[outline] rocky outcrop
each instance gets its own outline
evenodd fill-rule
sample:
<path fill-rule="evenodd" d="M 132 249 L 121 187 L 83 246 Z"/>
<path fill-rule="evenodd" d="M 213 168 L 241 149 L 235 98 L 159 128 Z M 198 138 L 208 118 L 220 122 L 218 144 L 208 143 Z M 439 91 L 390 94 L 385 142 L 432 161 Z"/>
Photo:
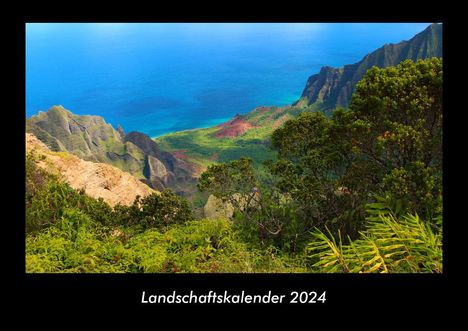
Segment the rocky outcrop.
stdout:
<path fill-rule="evenodd" d="M 215 195 L 210 195 L 203 209 L 204 217 L 213 219 L 226 218 L 230 219 L 233 215 L 234 211 L 232 204 L 228 202 L 224 202 L 220 199 L 214 196 Z"/>
<path fill-rule="evenodd" d="M 112 206 L 118 204 L 127 205 L 131 205 L 137 195 L 144 197 L 155 191 L 128 173 L 121 170 L 108 164 L 92 162 L 83 160 L 72 154 L 60 152 L 53 152 L 42 142 L 32 134 L 26 133 L 26 152 L 34 151 L 39 157 L 38 165 L 44 169 L 59 176 L 73 188 L 79 190 L 83 188 L 86 194 L 97 199 L 101 198 Z"/>
<path fill-rule="evenodd" d="M 165 187 L 169 186 L 168 175 L 169 173 L 164 165 L 161 161 L 154 157 L 148 154 L 146 162 L 144 173 L 150 184 L 150 186 L 156 189 L 162 189 Z"/>
<path fill-rule="evenodd" d="M 407 41 L 403 41 L 397 44 L 387 44 L 373 52 L 367 55 L 360 61 L 354 64 L 346 65 L 342 68 L 323 67 L 318 74 L 312 75 L 308 80 L 300 100 L 295 104 L 302 105 L 311 105 L 315 104 L 324 110 L 330 110 L 339 107 L 347 107 L 354 91 L 357 83 L 372 66 L 383 68 L 396 65 L 402 61 L 408 59 L 417 60 L 432 57 L 442 57 L 442 24 L 432 24 L 423 31 Z"/>
<path fill-rule="evenodd" d="M 156 158 L 150 155 L 148 155 L 148 162 L 150 174 L 150 180 L 152 177 L 163 178 L 167 176 L 168 172 L 166 168 L 162 162 Z"/>
<path fill-rule="evenodd" d="M 257 191 L 255 194 L 246 195 L 242 195 L 238 193 L 233 194 L 230 201 L 224 201 L 211 194 L 203 208 L 204 216 L 208 218 L 232 218 L 234 214 L 234 209 L 233 202 L 242 212 L 247 208 L 252 208 L 256 209 L 260 208 L 260 195 Z"/>
<path fill-rule="evenodd" d="M 343 69 L 339 69 L 327 66 L 321 68 L 319 74 L 311 76 L 308 80 L 304 92 L 303 97 L 305 93 L 310 101 L 314 100 L 313 102 L 317 101 L 322 102 L 328 100 L 332 96 L 334 91 L 338 88 L 342 77 Z"/>
<path fill-rule="evenodd" d="M 119 123 L 117 127 L 117 132 L 119 133 L 121 138 L 124 139 L 125 137 L 126 136 L 124 131 L 121 125 Z"/>

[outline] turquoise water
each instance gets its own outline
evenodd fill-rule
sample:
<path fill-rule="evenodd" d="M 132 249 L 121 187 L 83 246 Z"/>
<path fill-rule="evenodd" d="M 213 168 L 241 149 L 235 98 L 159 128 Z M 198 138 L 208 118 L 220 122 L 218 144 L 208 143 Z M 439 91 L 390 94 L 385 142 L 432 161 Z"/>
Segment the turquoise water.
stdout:
<path fill-rule="evenodd" d="M 429 23 L 342 24 L 246 23 L 144 24 L 77 24 L 73 23 L 57 24 L 34 23 L 26 25 L 26 116 L 31 116 L 54 105 L 61 105 L 75 113 L 99 115 L 115 126 L 120 123 L 126 132 L 137 130 L 154 137 L 171 132 L 220 124 L 238 113 L 243 114 L 260 105 L 287 105 L 299 99 L 308 76 L 318 72 L 322 65 L 341 66 L 359 61 L 363 56 L 386 43 L 395 43 L 410 38 L 427 27 Z"/>

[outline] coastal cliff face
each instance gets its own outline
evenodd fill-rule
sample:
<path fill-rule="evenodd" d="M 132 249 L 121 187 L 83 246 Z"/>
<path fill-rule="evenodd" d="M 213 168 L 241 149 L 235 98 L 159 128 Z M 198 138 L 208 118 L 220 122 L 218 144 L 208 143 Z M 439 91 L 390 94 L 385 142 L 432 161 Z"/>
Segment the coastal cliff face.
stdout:
<path fill-rule="evenodd" d="M 53 106 L 46 112 L 42 112 L 26 120 L 26 131 L 34 135 L 48 147 L 51 151 L 71 153 L 84 160 L 109 164 L 131 174 L 152 188 L 160 190 L 167 188 L 179 190 L 177 183 L 188 181 L 192 178 L 192 170 L 183 160 L 179 160 L 170 153 L 161 151 L 155 142 L 147 135 L 137 132 L 132 132 L 126 135 L 120 125 L 117 130 L 98 116 L 85 116 L 75 115 L 61 106 Z"/>
<path fill-rule="evenodd" d="M 131 205 L 135 199 L 137 195 L 144 197 L 154 192 L 156 192 L 130 174 L 108 164 L 85 161 L 72 154 L 65 152 L 53 152 L 42 142 L 32 134 L 26 132 L 26 152 L 34 152 L 38 157 L 38 166 L 49 172 L 59 176 L 73 188 L 77 190 L 83 189 L 87 195 L 97 199 L 101 198 L 112 206 L 118 204 L 127 205 Z"/>
<path fill-rule="evenodd" d="M 319 73 L 311 76 L 308 80 L 300 100 L 295 104 L 303 106 L 315 105 L 322 110 L 332 110 L 337 107 L 347 107 L 350 101 L 357 83 L 372 66 L 383 68 L 396 65 L 402 61 L 408 59 L 416 60 L 433 57 L 442 57 L 442 24 L 432 24 L 423 31 L 407 41 L 403 41 L 397 44 L 387 44 L 371 53 L 367 55 L 360 61 L 354 64 L 346 65 L 342 68 L 322 67 Z"/>

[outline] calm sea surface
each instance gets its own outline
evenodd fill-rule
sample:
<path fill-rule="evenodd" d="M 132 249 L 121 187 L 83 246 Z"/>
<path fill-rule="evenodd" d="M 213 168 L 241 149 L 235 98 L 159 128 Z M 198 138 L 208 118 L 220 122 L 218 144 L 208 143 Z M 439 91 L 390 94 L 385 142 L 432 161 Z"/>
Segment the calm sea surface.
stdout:
<path fill-rule="evenodd" d="M 410 38 L 427 27 L 430 23 L 342 24 L 223 24 L 212 23 L 182 24 L 52 24 L 34 23 L 26 25 L 26 117 L 31 116 L 54 105 L 62 105 L 74 113 L 99 115 L 114 126 L 120 123 L 126 132 L 137 130 L 154 137 L 171 132 L 215 125 L 232 118 L 236 113 L 246 113 L 259 105 L 286 105 L 298 100 L 309 76 L 318 72 L 322 65 L 341 66 L 359 61 L 363 56 L 386 43 L 396 43 Z"/>

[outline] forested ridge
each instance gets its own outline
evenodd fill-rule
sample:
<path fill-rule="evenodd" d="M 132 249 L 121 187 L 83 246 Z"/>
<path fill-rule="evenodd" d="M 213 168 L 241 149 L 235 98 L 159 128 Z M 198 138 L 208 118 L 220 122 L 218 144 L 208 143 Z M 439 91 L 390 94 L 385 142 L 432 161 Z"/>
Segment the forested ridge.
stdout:
<path fill-rule="evenodd" d="M 190 203 L 169 189 L 136 198 L 133 204 L 110 206 L 102 200 L 89 197 L 84 192 L 72 189 L 59 175 L 48 172 L 39 166 L 42 158 L 33 151 L 26 156 L 26 272 L 382 272 L 442 272 L 442 58 L 431 58 L 417 61 L 407 60 L 393 67 L 384 68 L 372 67 L 358 83 L 348 108 L 335 110 L 330 116 L 306 108 L 278 125 L 271 137 L 271 153 L 277 156 L 257 165 L 248 157 L 211 165 L 200 175 L 198 186 L 199 192 L 217 197 L 224 205 L 233 208 L 232 216 L 207 219 L 195 213 Z"/>

